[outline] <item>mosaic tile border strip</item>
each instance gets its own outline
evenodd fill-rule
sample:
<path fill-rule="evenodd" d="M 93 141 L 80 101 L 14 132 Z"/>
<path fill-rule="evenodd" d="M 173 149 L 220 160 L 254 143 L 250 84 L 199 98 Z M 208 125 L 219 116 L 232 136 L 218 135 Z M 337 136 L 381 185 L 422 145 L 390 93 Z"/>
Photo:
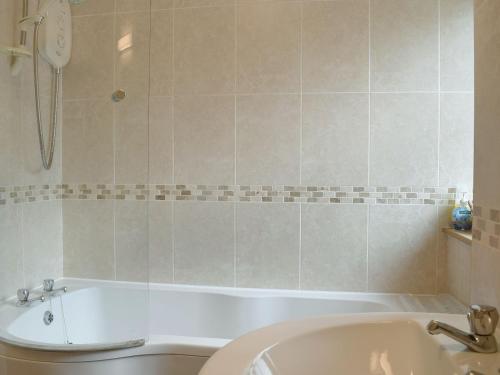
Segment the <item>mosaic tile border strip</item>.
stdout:
<path fill-rule="evenodd" d="M 430 205 L 451 206 L 455 204 L 456 188 L 430 187 L 381 187 L 359 186 L 300 186 L 278 185 L 197 185 L 127 184 L 59 184 L 53 185 L 0 187 L 0 205 L 10 203 L 27 203 L 41 201 L 62 199 L 81 200 L 115 200 L 158 201 L 206 201 L 239 202 L 304 203 L 312 203 L 390 205 L 420 205 L 425 204 Z"/>
<path fill-rule="evenodd" d="M 485 207 L 475 205 L 473 212 L 473 228 L 472 230 L 473 240 L 476 241 L 485 246 L 500 250 L 500 209 L 485 208 Z"/>

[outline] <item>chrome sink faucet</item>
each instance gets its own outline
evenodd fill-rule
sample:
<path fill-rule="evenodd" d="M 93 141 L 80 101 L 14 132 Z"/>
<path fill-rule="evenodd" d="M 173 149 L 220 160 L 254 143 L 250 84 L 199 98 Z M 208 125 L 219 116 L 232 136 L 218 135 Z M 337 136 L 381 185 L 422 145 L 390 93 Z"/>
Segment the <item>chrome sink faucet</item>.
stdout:
<path fill-rule="evenodd" d="M 482 305 L 471 305 L 467 314 L 467 318 L 470 326 L 471 333 L 465 332 L 448 324 L 433 320 L 427 325 L 427 332 L 432 335 L 443 334 L 465 345 L 472 351 L 480 353 L 497 353 L 497 343 L 494 335 L 499 318 L 498 310 L 492 306 Z"/>

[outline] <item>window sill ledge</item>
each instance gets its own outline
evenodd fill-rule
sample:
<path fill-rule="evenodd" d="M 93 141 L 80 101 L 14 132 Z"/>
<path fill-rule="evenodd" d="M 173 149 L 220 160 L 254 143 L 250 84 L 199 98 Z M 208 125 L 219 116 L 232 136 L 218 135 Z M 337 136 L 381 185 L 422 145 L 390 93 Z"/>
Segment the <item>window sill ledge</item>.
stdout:
<path fill-rule="evenodd" d="M 468 245 L 472 245 L 472 232 L 470 231 L 462 231 L 456 230 L 452 228 L 444 228 L 441 230 L 449 236 L 459 240 L 460 241 Z"/>

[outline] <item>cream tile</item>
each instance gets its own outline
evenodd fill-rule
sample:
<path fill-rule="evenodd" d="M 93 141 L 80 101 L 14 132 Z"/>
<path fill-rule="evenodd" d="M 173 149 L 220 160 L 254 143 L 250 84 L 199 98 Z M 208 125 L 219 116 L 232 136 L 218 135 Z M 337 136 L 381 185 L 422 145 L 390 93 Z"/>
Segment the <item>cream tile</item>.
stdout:
<path fill-rule="evenodd" d="M 86 0 L 77 5 L 71 5 L 71 10 L 72 16 L 94 15 L 98 14 L 109 13 L 113 13 L 115 6 L 115 0 Z M 119 3 L 124 0 L 118 0 Z"/>
<path fill-rule="evenodd" d="M 15 23 L 19 13 L 17 9 L 18 0 L 5 0 L 0 2 L 0 45 L 12 45 L 14 40 L 17 40 L 17 32 Z M 19 88 L 20 81 L 18 77 L 13 77 L 10 73 L 10 59 L 2 57 L 0 60 L 0 90 L 3 92 L 7 92 L 16 88 Z"/>
<path fill-rule="evenodd" d="M 230 6 L 235 4 L 235 0 L 173 0 L 175 8 L 201 7 L 205 7 L 226 6 Z"/>
<path fill-rule="evenodd" d="M 253 2 L 240 4 L 238 8 L 237 43 L 237 57 L 238 61 L 237 74 L 237 89 L 239 93 L 272 92 L 298 92 L 300 88 L 300 2 Z"/>
<path fill-rule="evenodd" d="M 370 206 L 369 213 L 368 280 L 368 290 L 372 292 L 417 293 L 425 293 L 434 294 L 436 289 L 436 244 L 437 212 L 435 206 L 380 206 Z"/>
<path fill-rule="evenodd" d="M 21 110 L 19 89 L 0 94 L 0 134 L 3 134 L 0 138 L 0 171 L 0 186 L 13 185 L 17 182 L 15 178 L 16 172 L 15 168 L 20 166 L 18 159 L 23 156 L 19 154 L 17 143 L 18 139 L 17 134 L 20 123 L 20 112 Z"/>
<path fill-rule="evenodd" d="M 117 104 L 115 114 L 116 121 L 115 126 L 115 182 L 129 184 L 144 183 L 148 183 L 148 98 L 144 96 L 127 97 L 126 101 Z"/>
<path fill-rule="evenodd" d="M 115 23 L 115 72 L 116 76 L 115 81 L 115 89 L 120 88 L 124 89 L 129 97 L 138 95 L 142 96 L 147 95 L 149 88 L 149 61 L 146 57 L 150 52 L 150 13 L 125 13 L 116 15 Z M 153 52 L 152 57 L 155 56 Z"/>
<path fill-rule="evenodd" d="M 150 95 L 157 96 L 171 96 L 173 93 L 173 24 L 172 20 L 173 11 L 164 10 L 151 13 L 151 38 L 150 61 Z"/>
<path fill-rule="evenodd" d="M 368 53 L 369 47 L 369 0 L 342 0 L 340 1 L 317 1 L 305 2 L 303 6 L 302 46 L 303 52 L 303 91 L 368 91 L 369 81 Z"/>
<path fill-rule="evenodd" d="M 367 206 L 353 205 L 303 205 L 301 223 L 302 254 L 301 265 L 301 289 L 337 290 L 346 291 L 366 291 L 367 257 Z"/>
<path fill-rule="evenodd" d="M 371 53 L 371 78 L 373 91 L 399 91 L 438 90 L 438 1 L 432 0 L 372 0 L 371 35 L 372 44 Z"/>
<path fill-rule="evenodd" d="M 438 208 L 438 225 L 437 232 L 438 230 L 437 268 L 437 293 L 449 293 L 448 270 L 448 235 L 441 230 L 444 228 L 449 227 L 451 218 L 451 211 L 454 207 L 440 206 Z"/>
<path fill-rule="evenodd" d="M 23 275 L 22 250 L 21 215 L 21 205 L 0 207 L 0 259 L 2 259 L 0 266 L 0 302 L 16 294 L 16 290 L 24 285 Z"/>
<path fill-rule="evenodd" d="M 237 146 L 236 150 L 237 156 L 237 166 L 236 171 L 238 184 L 299 184 L 300 123 L 300 103 L 298 95 L 251 95 L 251 96 L 237 96 Z"/>
<path fill-rule="evenodd" d="M 169 9 L 173 8 L 173 6 L 174 0 L 151 0 L 151 9 L 154 10 L 165 9 Z"/>
<path fill-rule="evenodd" d="M 62 277 L 63 273 L 63 234 L 62 211 L 62 201 L 50 201 L 33 203 L 23 205 L 23 249 L 24 262 L 25 288 L 32 288 L 40 286 L 43 280 L 49 278 L 56 279 Z"/>
<path fill-rule="evenodd" d="M 302 156 L 302 183 L 313 185 L 366 185 L 368 181 L 368 151 L 369 133 L 368 94 L 332 94 L 328 95 L 303 95 Z"/>
<path fill-rule="evenodd" d="M 81 17 L 73 18 L 73 27 L 72 55 L 70 63 L 65 67 L 64 71 L 63 88 L 65 100 L 71 99 L 105 97 L 108 98 L 113 93 L 113 57 L 115 49 L 113 34 L 113 15 L 99 15 L 97 16 Z"/>
<path fill-rule="evenodd" d="M 175 69 L 175 94 L 211 94 L 232 93 L 234 89 L 235 60 L 234 56 L 235 52 L 234 9 L 230 7 L 206 7 L 204 8 L 189 8 L 176 10 L 174 26 L 174 43 L 175 55 L 174 59 Z"/>
<path fill-rule="evenodd" d="M 173 183 L 173 115 L 172 111 L 173 107 L 173 99 L 168 97 L 150 97 L 149 110 L 149 183 L 169 184 Z"/>
<path fill-rule="evenodd" d="M 144 201 L 115 201 L 115 240 L 116 262 L 116 280 L 146 282 L 149 280 L 149 244 L 148 237 L 149 233 L 148 228 L 148 202 Z"/>
<path fill-rule="evenodd" d="M 459 187 L 466 188 L 468 192 L 472 192 L 473 186 L 474 133 L 474 94 L 441 94 L 441 100 L 440 148 L 439 165 L 440 186 Z"/>
<path fill-rule="evenodd" d="M 155 283 L 173 283 L 173 278 L 173 224 L 172 220 L 173 214 L 173 202 L 149 202 L 149 281 Z"/>
<path fill-rule="evenodd" d="M 471 301 L 477 304 L 488 304 L 500 308 L 500 292 L 498 288 L 500 284 L 500 277 L 498 271 L 500 264 L 500 255 L 498 251 L 481 245 L 475 241 L 473 244 L 472 257 L 471 280 Z"/>
<path fill-rule="evenodd" d="M 196 97 L 177 97 L 174 102 L 175 150 L 175 169 L 174 173 L 175 183 L 232 184 L 234 180 L 234 97 L 228 96 Z"/>
<path fill-rule="evenodd" d="M 63 109 L 63 118 L 64 130 L 62 134 L 63 157 L 63 177 L 65 183 L 114 183 L 113 138 L 113 109 L 110 99 L 99 99 L 97 100 L 89 100 L 64 102 Z"/>
<path fill-rule="evenodd" d="M 71 277 L 97 279 L 115 279 L 114 259 L 114 226 L 113 201 L 105 201 L 65 200 L 63 204 L 64 240 L 64 277 Z"/>
<path fill-rule="evenodd" d="M 448 254 L 447 263 L 449 292 L 463 303 L 467 305 L 471 304 L 471 298 L 470 294 L 471 286 L 471 267 L 472 247 L 454 238 L 450 237 L 448 239 Z"/>
<path fill-rule="evenodd" d="M 116 12 L 129 12 L 148 11 L 150 8 L 150 0 L 116 0 Z"/>
<path fill-rule="evenodd" d="M 438 139 L 438 94 L 373 94 L 371 106 L 371 133 L 370 184 L 380 186 L 436 186 L 438 163 L 437 155 Z"/>
<path fill-rule="evenodd" d="M 440 48 L 441 54 L 440 59 L 441 69 L 440 73 L 441 81 L 441 90 L 452 91 L 468 90 L 470 91 L 474 90 L 474 0 L 440 0 Z"/>
<path fill-rule="evenodd" d="M 200 202 L 175 202 L 174 206 L 175 266 L 175 283 L 230 286 L 234 286 L 234 204 L 228 202 L 224 203 Z"/>
<path fill-rule="evenodd" d="M 299 285 L 299 250 L 300 212 L 299 205 L 291 204 L 280 205 L 265 203 L 261 204 L 244 203 L 237 205 L 236 230 L 236 287 L 278 288 L 297 289 Z"/>

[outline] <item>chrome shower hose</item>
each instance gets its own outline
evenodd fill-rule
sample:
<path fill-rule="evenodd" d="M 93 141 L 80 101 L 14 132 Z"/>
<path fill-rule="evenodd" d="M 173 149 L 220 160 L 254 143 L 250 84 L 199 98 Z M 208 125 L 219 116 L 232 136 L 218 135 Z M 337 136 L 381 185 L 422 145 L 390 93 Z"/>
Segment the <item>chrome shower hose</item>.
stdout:
<path fill-rule="evenodd" d="M 34 88 L 35 94 L 35 98 L 36 116 L 40 149 L 41 157 L 43 166 L 46 170 L 50 169 L 52 165 L 55 147 L 56 133 L 58 114 L 59 91 L 61 76 L 61 69 L 52 67 L 52 86 L 51 109 L 49 129 L 48 149 L 46 148 L 44 134 L 42 117 L 40 100 L 39 63 L 38 44 L 39 28 L 43 19 L 39 22 L 35 22 L 34 28 L 33 49 Z"/>

